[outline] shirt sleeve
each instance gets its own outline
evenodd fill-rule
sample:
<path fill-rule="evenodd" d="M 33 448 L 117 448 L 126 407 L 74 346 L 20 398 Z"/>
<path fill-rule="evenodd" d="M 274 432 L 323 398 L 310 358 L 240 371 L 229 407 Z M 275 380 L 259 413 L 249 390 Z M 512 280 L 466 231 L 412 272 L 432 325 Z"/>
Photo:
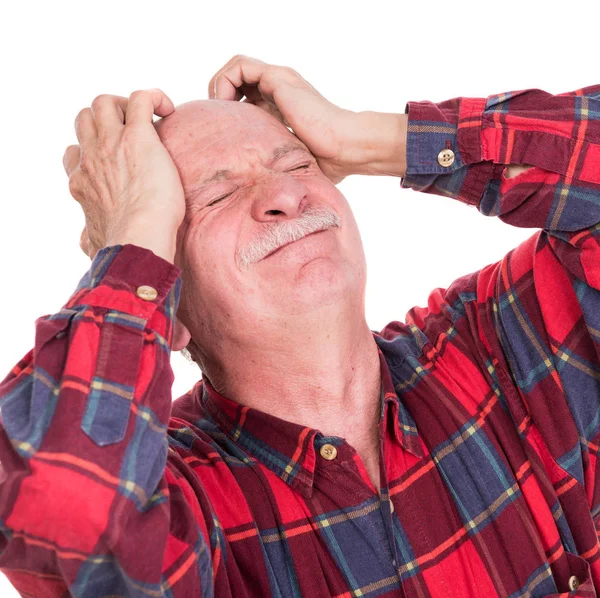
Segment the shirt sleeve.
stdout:
<path fill-rule="evenodd" d="M 35 327 L 35 345 L 0 384 L 0 569 L 22 595 L 35 596 L 199 596 L 211 595 L 212 577 L 205 523 L 195 497 L 170 461 L 178 458 L 168 453 L 167 431 L 171 410 L 171 388 L 174 377 L 170 364 L 170 350 L 181 285 L 180 269 L 149 250 L 132 245 L 117 245 L 100 250 L 69 300 L 58 313 L 38 318 Z"/>
<path fill-rule="evenodd" d="M 484 216 L 496 216 L 512 226 L 541 229 L 498 262 L 454 281 L 447 289 L 435 289 L 429 297 L 429 309 L 413 308 L 407 315 L 407 321 L 425 329 L 438 347 L 447 342 L 460 343 L 456 335 L 463 335 L 485 359 L 485 366 L 505 374 L 510 387 L 509 409 L 522 438 L 529 442 L 549 469 L 563 501 L 589 505 L 597 530 L 600 526 L 600 487 L 597 460 L 600 426 L 600 84 L 556 95 L 537 89 L 515 91 L 482 98 L 456 98 L 436 104 L 428 101 L 408 102 L 407 170 L 400 186 L 452 198 L 477 208 Z M 512 179 L 505 176 L 508 163 L 533 166 Z M 597 549 L 597 537 L 588 536 L 577 549 L 580 553 Z"/>

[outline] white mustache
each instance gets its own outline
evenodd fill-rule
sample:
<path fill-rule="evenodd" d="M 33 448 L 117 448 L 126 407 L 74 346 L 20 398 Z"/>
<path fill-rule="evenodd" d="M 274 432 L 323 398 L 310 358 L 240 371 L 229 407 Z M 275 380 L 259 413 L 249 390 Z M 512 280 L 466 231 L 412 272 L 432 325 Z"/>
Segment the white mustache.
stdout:
<path fill-rule="evenodd" d="M 261 260 L 270 253 L 285 245 L 298 240 L 311 233 L 334 227 L 340 227 L 341 221 L 339 215 L 332 210 L 325 208 L 317 208 L 307 207 L 299 217 L 293 220 L 285 220 L 274 224 L 264 232 L 263 237 L 251 242 L 247 247 L 237 252 L 237 260 L 242 268 L 246 268 L 250 265 Z"/>

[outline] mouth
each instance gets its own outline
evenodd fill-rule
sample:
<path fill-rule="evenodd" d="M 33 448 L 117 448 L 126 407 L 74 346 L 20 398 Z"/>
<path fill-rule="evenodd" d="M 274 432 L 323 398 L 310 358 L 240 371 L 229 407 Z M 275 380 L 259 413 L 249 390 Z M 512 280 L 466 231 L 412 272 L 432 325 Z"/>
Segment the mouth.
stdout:
<path fill-rule="evenodd" d="M 324 232 L 329 229 L 320 229 L 302 237 L 296 241 L 292 241 L 283 245 L 269 253 L 261 259 L 266 259 L 278 253 L 283 249 L 294 243 L 299 242 L 307 238 L 316 234 Z"/>

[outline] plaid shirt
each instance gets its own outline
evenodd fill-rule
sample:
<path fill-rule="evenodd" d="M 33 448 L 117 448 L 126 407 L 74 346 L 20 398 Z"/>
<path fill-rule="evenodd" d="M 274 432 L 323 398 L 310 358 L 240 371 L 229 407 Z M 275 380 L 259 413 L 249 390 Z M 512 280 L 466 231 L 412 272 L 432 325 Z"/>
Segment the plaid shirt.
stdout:
<path fill-rule="evenodd" d="M 600 93 L 599 85 L 555 96 L 534 88 L 482 98 L 456 98 L 440 103 L 408 102 L 407 174 L 400 186 L 456 199 L 514 226 L 541 229 L 499 261 L 431 292 L 426 307 L 412 307 L 403 322 L 393 321 L 373 336 L 379 350 L 381 373 L 381 495 L 377 494 L 355 450 L 341 439 L 242 406 L 217 393 L 205 376 L 188 393 L 171 403 L 170 347 L 181 288 L 180 269 L 145 249 L 130 245 L 102 248 L 61 312 L 37 319 L 35 345 L 0 384 L 2 423 L 0 430 L 0 567 L 23 596 L 245 597 L 456 596 L 595 596 L 600 584 L 600 488 L 597 463 L 600 422 Z M 510 180 L 504 172 L 509 162 L 535 166 Z M 144 284 L 155 288 L 159 296 L 140 298 L 135 291 Z"/>

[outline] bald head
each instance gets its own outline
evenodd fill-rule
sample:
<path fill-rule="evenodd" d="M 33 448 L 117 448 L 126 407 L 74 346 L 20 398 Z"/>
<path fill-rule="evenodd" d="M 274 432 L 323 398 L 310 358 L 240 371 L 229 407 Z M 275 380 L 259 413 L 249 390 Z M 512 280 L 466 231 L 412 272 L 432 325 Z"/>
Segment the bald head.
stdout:
<path fill-rule="evenodd" d="M 173 113 L 156 121 L 154 125 L 161 139 L 172 155 L 178 155 L 189 147 L 190 139 L 198 140 L 203 138 L 207 138 L 216 133 L 222 133 L 235 137 L 242 129 L 267 127 L 279 129 L 283 133 L 291 134 L 285 125 L 274 116 L 252 104 L 245 102 L 222 100 L 195 100 L 178 105 Z"/>
<path fill-rule="evenodd" d="M 223 100 L 196 100 L 179 105 L 172 114 L 155 122 L 154 126 L 178 169 L 183 184 L 186 202 L 193 201 L 201 191 L 206 191 L 207 179 L 216 176 L 209 182 L 215 185 L 225 180 L 224 172 L 230 175 L 246 171 L 269 157 L 265 149 L 284 148 L 294 144 L 309 152 L 305 145 L 277 118 L 265 110 L 247 102 Z"/>

